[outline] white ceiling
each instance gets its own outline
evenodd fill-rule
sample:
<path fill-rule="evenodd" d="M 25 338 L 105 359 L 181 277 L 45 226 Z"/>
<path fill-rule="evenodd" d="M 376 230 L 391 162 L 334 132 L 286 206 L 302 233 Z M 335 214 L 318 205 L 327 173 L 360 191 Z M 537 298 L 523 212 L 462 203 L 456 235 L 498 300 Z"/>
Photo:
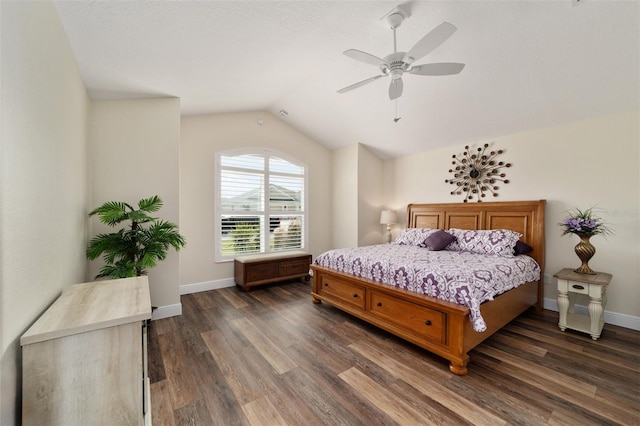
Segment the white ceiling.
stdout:
<path fill-rule="evenodd" d="M 412 14 L 397 30 L 399 51 L 407 51 L 424 35 L 445 20 L 459 30 L 441 46 L 417 63 L 442 62 L 464 62 L 466 67 L 459 75 L 432 77 L 404 74 L 404 92 L 397 102 L 397 114 L 403 118 L 395 124 L 396 103 L 388 98 L 389 78 L 382 79 L 342 95 L 336 90 L 380 73 L 378 68 L 341 55 L 344 50 L 353 48 L 383 57 L 393 51 L 393 33 L 380 18 L 399 4 L 393 1 L 54 1 L 92 99 L 158 96 L 179 96 L 184 115 L 246 111 L 287 111 L 286 122 L 331 149 L 360 142 L 387 159 L 447 146 L 489 141 L 493 137 L 640 107 L 640 2 L 599 0 L 495 1 L 412 1 L 402 4 Z"/>

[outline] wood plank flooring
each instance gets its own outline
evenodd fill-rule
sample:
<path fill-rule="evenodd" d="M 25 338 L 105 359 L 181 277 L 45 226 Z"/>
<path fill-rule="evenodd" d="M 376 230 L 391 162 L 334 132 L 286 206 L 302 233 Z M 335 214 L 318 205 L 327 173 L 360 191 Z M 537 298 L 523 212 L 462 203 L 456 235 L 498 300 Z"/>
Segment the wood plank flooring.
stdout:
<path fill-rule="evenodd" d="M 472 351 L 468 376 L 460 377 L 449 373 L 447 361 L 342 312 L 325 303 L 316 306 L 311 302 L 309 282 L 293 282 L 256 289 L 248 293 L 229 288 L 181 296 L 183 315 L 152 322 L 149 335 L 149 370 L 151 382 L 152 417 L 154 425 L 543 425 L 640 425 L 640 332 L 606 324 L 600 340 L 594 342 L 587 334 L 558 330 L 558 313 L 546 311 L 538 315 L 531 309 Z"/>

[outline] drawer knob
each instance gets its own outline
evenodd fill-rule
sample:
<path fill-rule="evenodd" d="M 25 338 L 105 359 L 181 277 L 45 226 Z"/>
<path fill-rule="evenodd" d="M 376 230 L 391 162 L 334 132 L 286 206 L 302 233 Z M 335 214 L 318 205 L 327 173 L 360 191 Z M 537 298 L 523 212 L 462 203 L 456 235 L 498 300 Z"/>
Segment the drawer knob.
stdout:
<path fill-rule="evenodd" d="M 581 285 L 574 284 L 573 286 L 572 284 L 572 288 L 580 290 L 583 290 L 585 287 Z"/>
<path fill-rule="evenodd" d="M 381 307 L 382 305 L 382 303 L 381 302 L 377 302 L 376 305 L 376 306 Z"/>
<path fill-rule="evenodd" d="M 431 320 L 426 320 L 425 323 L 426 326 L 431 326 L 432 323 Z"/>
<path fill-rule="evenodd" d="M 355 292 L 353 295 L 354 298 L 357 298 L 358 296 L 357 292 L 356 294 Z"/>
<path fill-rule="evenodd" d="M 329 285 L 326 281 L 324 284 L 325 287 L 328 287 Z"/>

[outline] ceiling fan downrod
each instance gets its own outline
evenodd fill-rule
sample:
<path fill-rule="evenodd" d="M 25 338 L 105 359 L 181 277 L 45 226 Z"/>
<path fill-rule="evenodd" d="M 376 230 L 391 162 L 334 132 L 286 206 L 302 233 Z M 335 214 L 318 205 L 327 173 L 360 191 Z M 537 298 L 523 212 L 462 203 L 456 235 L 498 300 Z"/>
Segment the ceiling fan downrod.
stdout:
<path fill-rule="evenodd" d="M 394 53 L 397 53 L 397 49 L 396 32 L 396 28 L 393 28 L 393 43 Z"/>
<path fill-rule="evenodd" d="M 393 32 L 393 41 L 394 53 L 398 52 L 397 51 L 397 47 L 396 30 L 402 23 L 405 17 L 399 10 L 388 15 L 386 18 L 387 23 Z"/>

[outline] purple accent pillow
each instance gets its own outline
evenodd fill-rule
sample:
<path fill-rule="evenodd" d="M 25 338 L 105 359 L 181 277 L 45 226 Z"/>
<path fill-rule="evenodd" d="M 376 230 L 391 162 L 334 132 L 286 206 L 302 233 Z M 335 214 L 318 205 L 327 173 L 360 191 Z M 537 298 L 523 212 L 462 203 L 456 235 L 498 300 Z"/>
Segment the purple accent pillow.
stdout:
<path fill-rule="evenodd" d="M 439 251 L 445 248 L 456 239 L 453 235 L 443 230 L 437 230 L 427 237 L 424 242 L 426 246 L 429 250 L 435 251 Z"/>
<path fill-rule="evenodd" d="M 517 241 L 514 248 L 514 255 L 528 254 L 529 253 L 533 251 L 533 248 L 527 244 L 521 241 Z"/>
<path fill-rule="evenodd" d="M 433 233 L 437 231 L 436 229 L 426 228 L 405 228 L 401 233 L 393 242 L 393 244 L 406 245 L 422 247 L 426 247 L 425 240 L 428 237 Z"/>
<path fill-rule="evenodd" d="M 505 257 L 514 257 L 514 249 L 517 242 L 522 235 L 516 232 L 504 229 L 486 230 L 466 230 L 453 228 L 448 231 L 456 237 L 456 241 L 450 244 L 447 250 L 455 250 L 480 254 L 495 255 Z"/>

